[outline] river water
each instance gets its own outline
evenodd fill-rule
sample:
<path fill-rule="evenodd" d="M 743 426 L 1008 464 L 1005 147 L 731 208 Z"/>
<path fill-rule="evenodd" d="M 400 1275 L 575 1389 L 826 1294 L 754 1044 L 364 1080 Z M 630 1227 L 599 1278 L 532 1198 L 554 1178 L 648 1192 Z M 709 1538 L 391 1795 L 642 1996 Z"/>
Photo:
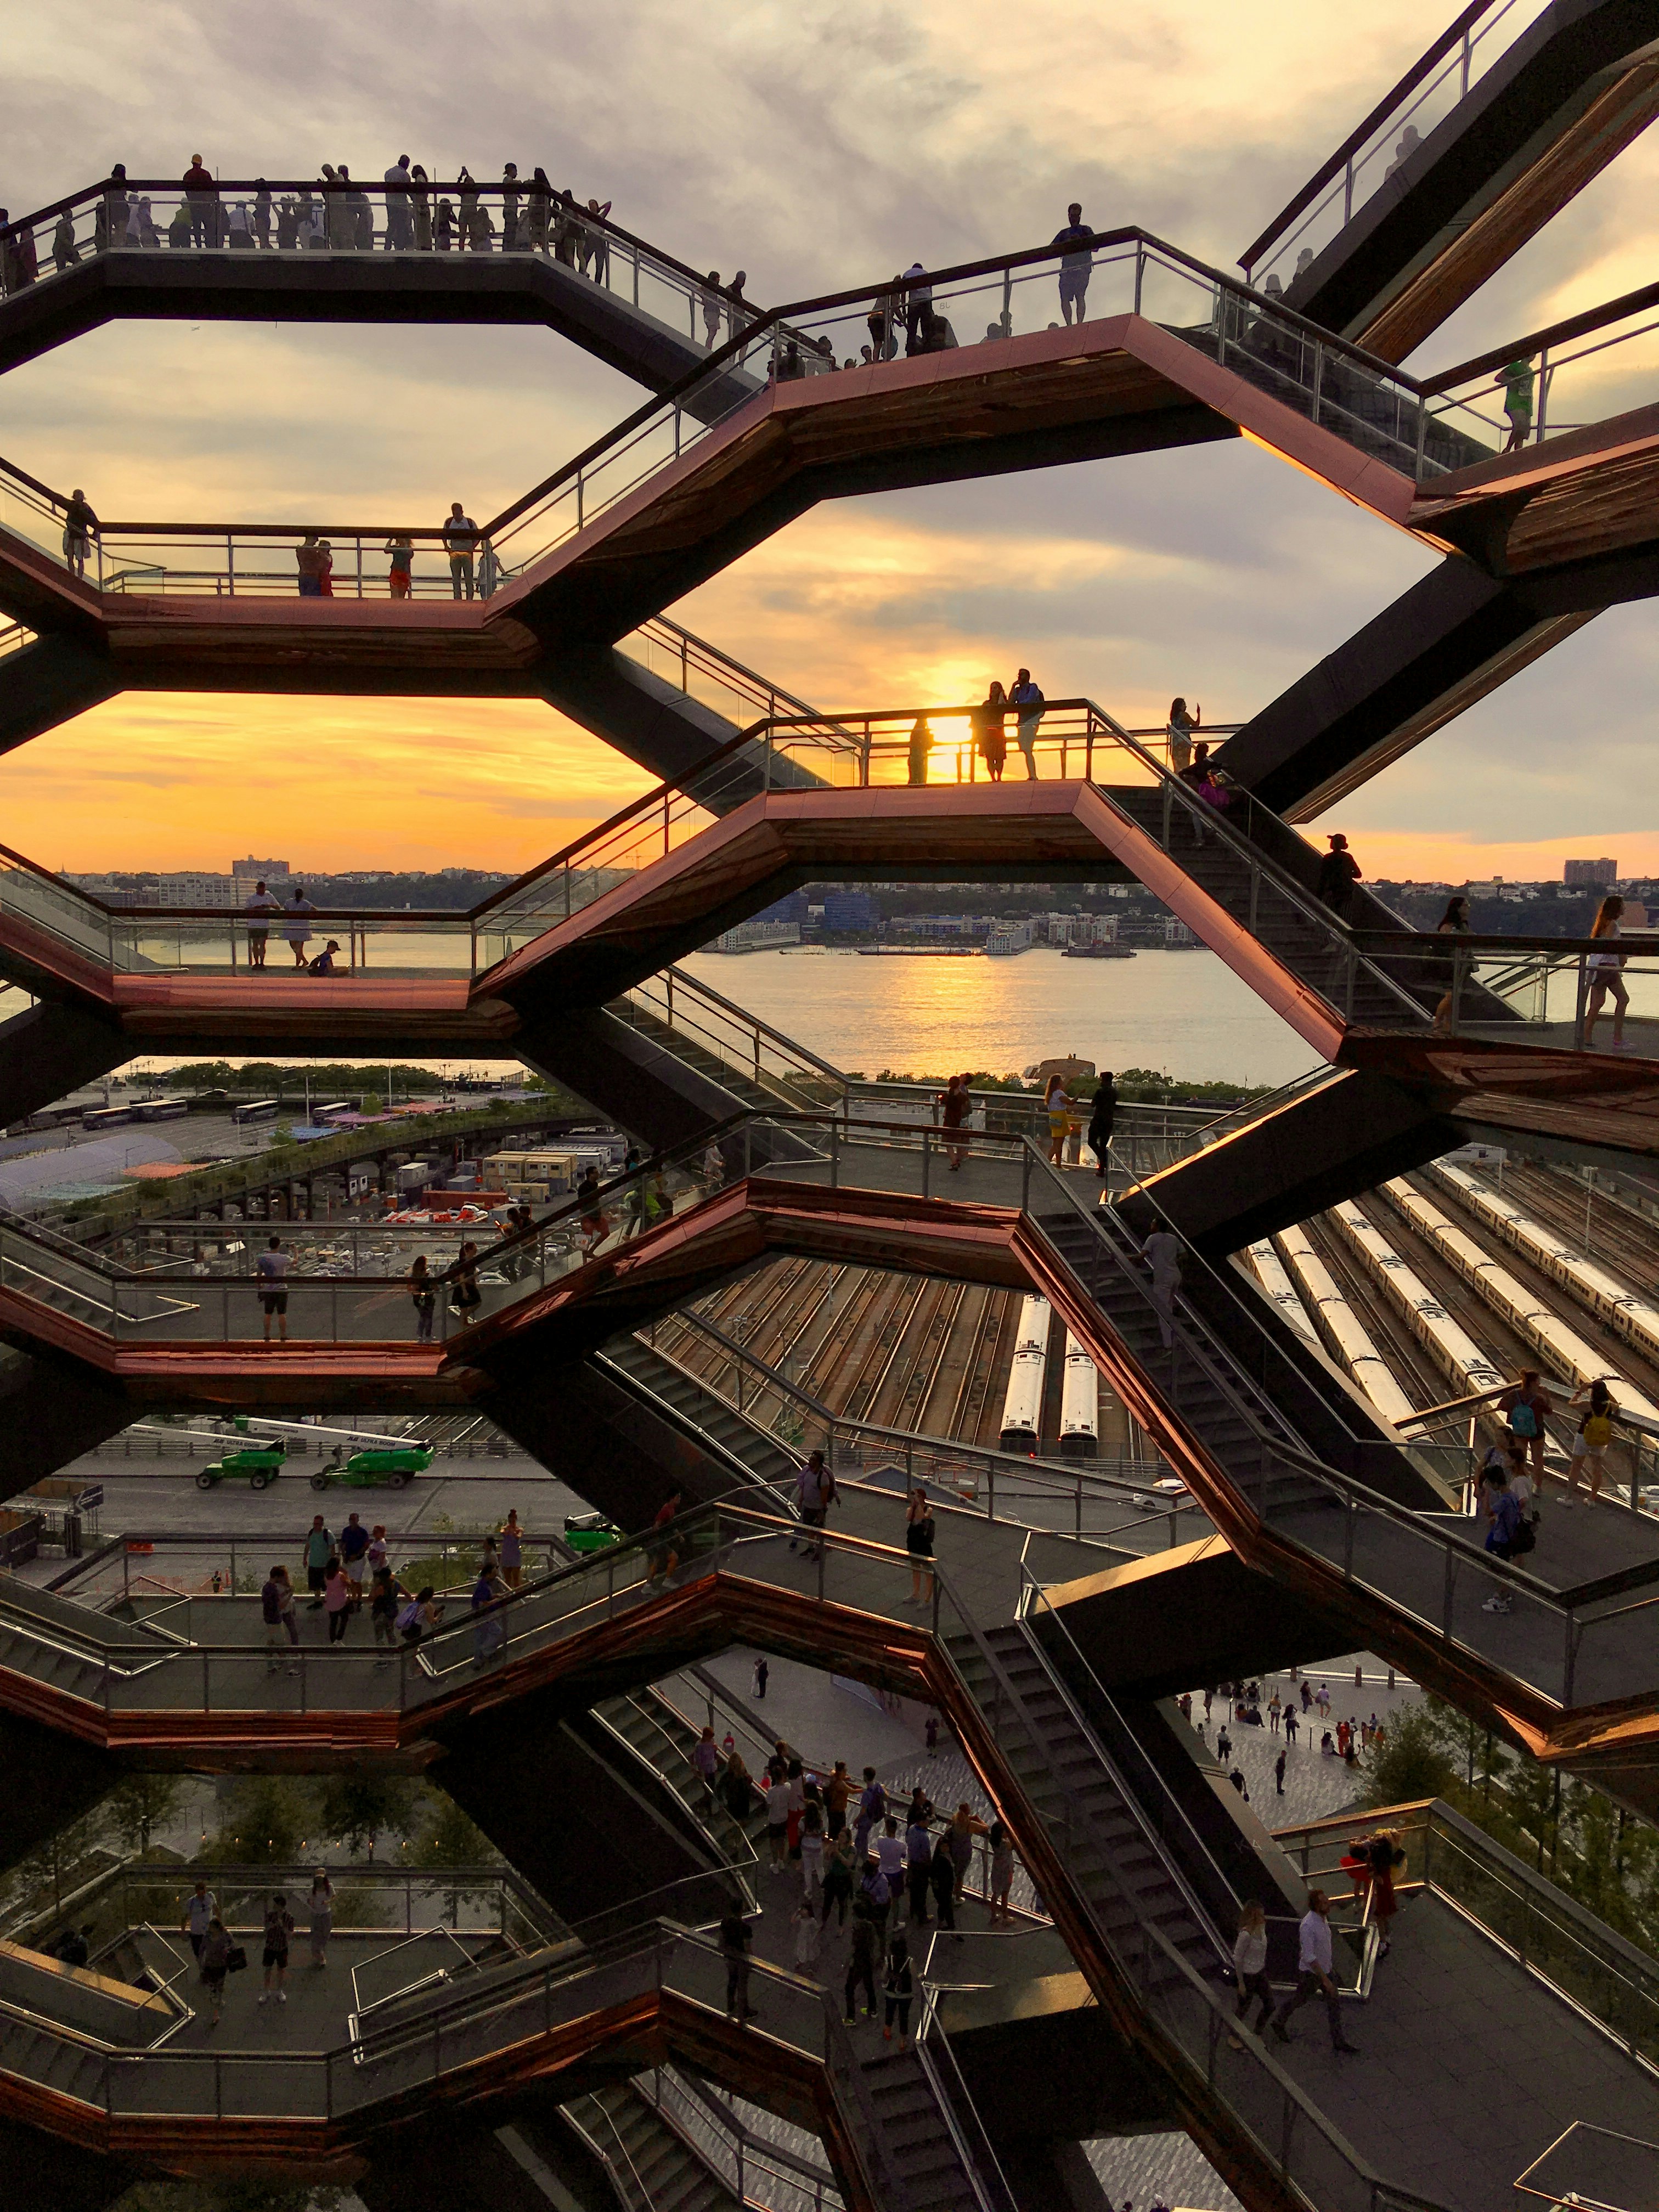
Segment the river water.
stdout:
<path fill-rule="evenodd" d="M 689 973 L 845 1071 L 874 1078 L 881 1069 L 929 1077 L 963 1069 L 998 1075 L 1017 1073 L 1042 1059 L 1074 1054 L 1104 1069 L 1150 1068 L 1187 1081 L 1224 1080 L 1276 1086 L 1303 1073 L 1315 1063 L 1312 1050 L 1212 954 L 1204 950 L 1142 951 L 1133 960 L 1067 960 L 1058 949 L 1036 947 L 1006 957 L 861 957 L 850 951 L 762 951 L 730 956 L 700 951 L 680 963 Z"/>

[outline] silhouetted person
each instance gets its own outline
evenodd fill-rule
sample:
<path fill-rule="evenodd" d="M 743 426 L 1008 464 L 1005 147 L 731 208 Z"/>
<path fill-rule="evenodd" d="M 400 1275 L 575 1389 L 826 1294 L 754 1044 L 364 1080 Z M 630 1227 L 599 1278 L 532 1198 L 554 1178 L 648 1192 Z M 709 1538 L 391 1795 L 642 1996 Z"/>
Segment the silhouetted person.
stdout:
<path fill-rule="evenodd" d="M 191 245 L 198 248 L 218 245 L 218 189 L 198 154 L 191 156 L 191 166 L 182 179 L 188 216 Z"/>

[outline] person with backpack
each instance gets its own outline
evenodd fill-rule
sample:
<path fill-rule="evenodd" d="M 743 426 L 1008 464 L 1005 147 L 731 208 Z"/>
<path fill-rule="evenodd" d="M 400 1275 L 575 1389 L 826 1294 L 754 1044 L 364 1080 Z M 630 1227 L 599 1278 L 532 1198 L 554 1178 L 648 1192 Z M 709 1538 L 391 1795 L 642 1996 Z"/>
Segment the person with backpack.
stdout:
<path fill-rule="evenodd" d="M 1489 1468 L 1486 1476 L 1488 1528 L 1484 1547 L 1495 1557 L 1508 1562 L 1512 1557 L 1520 1516 L 1520 1508 L 1504 1468 Z M 1513 1600 L 1501 1586 L 1493 1589 L 1484 1603 L 1481 1610 L 1493 1614 L 1506 1614 L 1513 1611 Z"/>
<path fill-rule="evenodd" d="M 414 1598 L 406 1599 L 397 1614 L 397 1627 L 405 1644 L 414 1646 L 432 1632 L 441 1620 L 442 1607 L 434 1602 L 434 1587 L 428 1585 L 422 1587 Z"/>
<path fill-rule="evenodd" d="M 800 1547 L 807 1559 L 822 1557 L 824 1547 L 823 1532 L 830 1507 L 838 1500 L 833 1474 L 829 1470 L 823 1449 L 813 1449 L 809 1455 L 796 1478 L 797 1496 L 801 1522 L 808 1533 Z M 789 1549 L 797 1548 L 793 1539 Z"/>
<path fill-rule="evenodd" d="M 1553 1411 L 1553 1402 L 1540 1387 L 1539 1370 L 1523 1369 L 1517 1382 L 1499 1397 L 1496 1410 L 1507 1418 L 1511 1440 L 1521 1445 L 1531 1460 L 1534 1480 L 1540 1489 L 1543 1480 L 1547 1416 Z"/>
<path fill-rule="evenodd" d="M 1573 1408 L 1583 1404 L 1585 1410 L 1572 1443 L 1564 1504 L 1574 1503 L 1581 1463 L 1589 1468 L 1590 1502 L 1597 1501 L 1604 1475 L 1605 1451 L 1613 1435 L 1613 1423 L 1619 1409 L 1604 1377 L 1598 1377 L 1575 1393 L 1569 1404 Z"/>
<path fill-rule="evenodd" d="M 1026 761 L 1028 780 L 1037 780 L 1034 746 L 1045 706 L 1044 694 L 1032 680 L 1029 668 L 1018 669 L 1016 680 L 1008 695 L 1009 704 L 1017 714 L 1017 742 Z"/>

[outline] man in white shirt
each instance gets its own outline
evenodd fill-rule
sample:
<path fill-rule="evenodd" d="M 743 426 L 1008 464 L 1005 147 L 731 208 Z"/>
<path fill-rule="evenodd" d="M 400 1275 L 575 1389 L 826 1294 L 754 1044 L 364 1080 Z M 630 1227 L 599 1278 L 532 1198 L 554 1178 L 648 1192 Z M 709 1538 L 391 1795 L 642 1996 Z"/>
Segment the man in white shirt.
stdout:
<path fill-rule="evenodd" d="M 1271 2021 L 1274 2035 L 1284 2043 L 1291 2040 L 1285 2026 L 1289 2016 L 1317 1995 L 1323 1996 L 1334 2052 L 1357 2056 L 1358 2047 L 1347 2041 L 1343 2031 L 1333 1965 L 1333 1941 L 1328 1921 L 1329 1902 L 1322 1889 L 1310 1892 L 1310 1910 L 1299 1924 L 1298 1976 L 1295 1993 L 1282 2002 Z"/>
<path fill-rule="evenodd" d="M 268 890 L 264 881 L 256 883 L 255 893 L 246 902 L 245 911 L 252 917 L 280 911 L 280 902 Z M 251 921 L 248 928 L 248 945 L 250 969 L 264 970 L 265 964 L 268 932 Z"/>
<path fill-rule="evenodd" d="M 199 1959 L 210 1924 L 219 1911 L 216 1898 L 204 1881 L 198 1881 L 195 1885 L 193 1893 L 187 1901 L 182 1925 L 187 1933 L 193 1954 Z"/>
<path fill-rule="evenodd" d="M 386 216 L 386 251 L 408 250 L 414 241 L 408 191 L 410 180 L 410 158 L 405 154 L 385 172 Z"/>

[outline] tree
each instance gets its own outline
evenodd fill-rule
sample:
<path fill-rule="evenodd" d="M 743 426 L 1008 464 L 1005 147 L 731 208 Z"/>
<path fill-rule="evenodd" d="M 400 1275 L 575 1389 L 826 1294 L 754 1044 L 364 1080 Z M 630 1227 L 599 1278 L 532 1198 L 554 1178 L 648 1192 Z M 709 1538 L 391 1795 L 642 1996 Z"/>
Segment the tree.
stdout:
<path fill-rule="evenodd" d="M 183 1792 L 183 1778 L 163 1773 L 136 1772 L 123 1776 L 103 1805 L 111 1826 L 126 1850 L 147 1857 L 155 1830 L 164 1826 L 176 1815 Z"/>
<path fill-rule="evenodd" d="M 311 1795 L 304 1784 L 283 1777 L 255 1777 L 237 1780 L 227 1802 L 224 1816 L 202 1856 L 212 1863 L 256 1866 L 289 1866 L 316 1826 Z"/>
<path fill-rule="evenodd" d="M 483 1832 L 446 1793 L 434 1788 L 432 1792 L 434 1805 L 432 1818 L 419 1837 L 411 1856 L 416 1865 L 435 1869 L 483 1866 L 499 1863 L 501 1857 Z M 451 1925 L 459 1927 L 463 1900 L 486 1893 L 459 1886 L 449 1890 L 446 1911 Z"/>
<path fill-rule="evenodd" d="M 320 1832 L 327 1840 L 344 1845 L 348 1856 L 354 1860 L 367 1844 L 371 1851 L 375 1838 L 392 1831 L 404 1832 L 410 1821 L 414 1793 L 407 1781 L 397 1777 L 379 1775 L 358 1768 L 330 1774 L 322 1784 L 317 1818 Z"/>
<path fill-rule="evenodd" d="M 1380 1748 L 1374 1745 L 1364 1756 L 1363 1801 L 1368 1807 L 1377 1808 L 1449 1795 L 1456 1781 L 1455 1771 L 1435 1717 L 1422 1706 L 1406 1708 L 1389 1723 Z"/>

